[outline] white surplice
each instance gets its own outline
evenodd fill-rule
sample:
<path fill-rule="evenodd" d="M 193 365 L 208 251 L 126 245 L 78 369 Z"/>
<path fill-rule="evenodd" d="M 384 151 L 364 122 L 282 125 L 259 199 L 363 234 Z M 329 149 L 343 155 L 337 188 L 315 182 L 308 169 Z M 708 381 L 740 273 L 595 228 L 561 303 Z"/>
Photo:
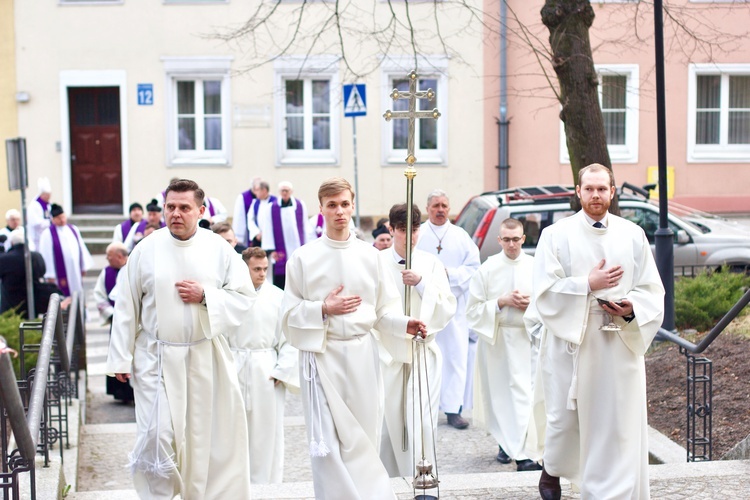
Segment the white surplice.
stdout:
<path fill-rule="evenodd" d="M 347 241 L 335 241 L 324 235 L 297 250 L 288 262 L 282 321 L 282 327 L 289 342 L 300 350 L 300 381 L 308 438 L 312 443 L 311 454 L 319 455 L 321 441 L 330 451 L 324 456 L 311 456 L 311 462 L 316 499 L 321 500 L 357 498 L 379 500 L 395 497 L 388 474 L 379 457 L 380 436 L 383 418 L 383 390 L 379 367 L 378 352 L 372 329 L 406 338 L 407 317 L 402 314 L 399 294 L 392 276 L 380 263 L 376 249 L 351 233 Z M 358 295 L 363 300 L 357 310 L 348 314 L 322 317 L 322 305 L 328 294 L 342 284 L 341 296 Z"/>
<path fill-rule="evenodd" d="M 443 375 L 440 400 L 440 409 L 447 413 L 458 413 L 464 404 L 468 373 L 469 343 L 469 331 L 465 311 L 470 281 L 474 273 L 480 266 L 479 250 L 465 230 L 448 222 L 441 226 L 437 226 L 428 221 L 422 224 L 417 248 L 437 256 L 446 268 L 452 292 L 457 301 L 456 313 L 446 327 L 437 334 L 436 340 L 443 355 Z M 441 251 L 436 250 L 440 245 Z"/>
<path fill-rule="evenodd" d="M 261 221 L 270 220 L 270 212 L 272 200 L 270 196 L 264 200 L 257 198 L 252 201 L 250 208 L 247 214 L 246 222 L 247 226 L 249 240 L 251 241 L 260 234 L 262 241 L 263 235 L 261 232 Z M 273 273 L 269 273 L 270 276 Z"/>
<path fill-rule="evenodd" d="M 284 460 L 284 410 L 286 389 L 299 392 L 298 351 L 287 342 L 280 328 L 280 310 L 284 292 L 271 283 L 264 283 L 258 291 L 258 296 L 253 306 L 245 315 L 240 330 L 227 338 L 233 355 L 246 410 L 248 428 L 251 480 L 254 484 L 282 483 Z M 273 378 L 283 383 L 275 386 Z"/>
<path fill-rule="evenodd" d="M 203 219 L 210 220 L 211 224 L 215 224 L 223 222 L 228 218 L 228 211 L 218 198 L 211 197 L 206 197 L 205 202 L 206 207 L 203 215 Z M 210 211 L 208 207 L 209 201 L 214 210 L 214 214 L 215 215 L 211 216 Z"/>
<path fill-rule="evenodd" d="M 479 336 L 477 355 L 475 389 L 476 387 L 474 421 L 487 429 L 496 441 L 511 458 L 517 461 L 531 458 L 538 461 L 541 457 L 526 450 L 526 441 L 530 425 L 534 425 L 531 412 L 533 397 L 532 388 L 534 359 L 538 353 L 524 324 L 524 311 L 507 305 L 498 309 L 497 299 L 517 289 L 521 294 L 532 296 L 533 257 L 522 252 L 516 259 L 511 259 L 503 252 L 486 259 L 472 279 L 467 304 L 467 317 L 469 325 Z"/>
<path fill-rule="evenodd" d="M 415 433 L 414 428 L 418 429 L 419 410 L 414 416 L 414 393 L 418 394 L 419 385 L 414 386 L 418 369 L 413 363 L 414 343 L 412 339 L 375 332 L 379 340 L 381 367 L 385 395 L 384 422 L 380 456 L 391 477 L 412 476 L 416 473 L 414 462 L 417 449 L 416 461 L 420 459 L 421 452 L 422 432 L 425 436 L 425 456 L 430 462 L 434 462 L 434 444 L 432 439 L 437 427 L 442 373 L 442 356 L 434 337 L 450 320 L 456 312 L 456 300 L 451 291 L 444 267 L 438 259 L 429 253 L 414 248 L 412 255 L 412 270 L 422 277 L 418 285 L 410 288 L 411 316 L 426 322 L 428 334 L 422 348 L 415 351 L 420 354 L 419 362 L 422 373 L 422 405 L 423 425 L 422 430 Z M 398 287 L 403 305 L 405 291 L 402 275 L 405 265 L 398 263 L 401 259 L 392 247 L 380 252 L 381 266 L 391 274 Z M 405 443 L 407 449 L 403 450 L 405 425 L 408 430 Z M 409 376 L 405 387 L 404 376 Z"/>
<path fill-rule="evenodd" d="M 246 417 L 233 357 L 225 336 L 235 334 L 256 297 L 245 263 L 219 235 L 199 228 L 193 237 L 185 241 L 174 238 L 166 227 L 156 231 L 139 243 L 118 275 L 117 294 L 107 365 L 108 374 L 131 372 L 136 404 L 137 437 L 135 447 L 130 456 L 136 490 L 141 498 L 172 498 L 178 493 L 185 499 L 202 498 L 250 498 L 250 479 Z M 206 304 L 183 303 L 174 284 L 183 280 L 196 280 L 204 287 Z"/>
<path fill-rule="evenodd" d="M 287 260 L 302 245 L 304 245 L 307 232 L 307 223 L 308 219 L 307 212 L 304 202 L 294 197 L 291 198 L 292 204 L 288 207 L 282 207 L 280 210 L 280 216 Z M 273 223 L 272 210 L 270 204 L 264 211 L 261 204 L 258 215 L 258 227 L 262 234 L 262 242 L 261 247 L 265 250 L 275 250 L 276 246 Z M 302 224 L 302 242 L 300 239 L 300 233 L 298 229 L 296 214 L 297 204 L 301 204 L 302 214 L 301 222 Z M 279 197 L 274 201 L 280 206 L 283 200 Z"/>
<path fill-rule="evenodd" d="M 35 250 L 39 248 L 40 240 L 42 233 L 52 224 L 48 213 L 46 218 L 45 215 L 45 211 L 37 199 L 35 199 L 27 204 L 27 211 L 26 215 L 28 222 L 29 237 L 30 249 Z"/>
<path fill-rule="evenodd" d="M 607 214 L 607 227 L 599 229 L 591 226 L 582 211 L 543 230 L 536 252 L 534 267 L 534 291 L 538 313 L 547 330 L 541 360 L 547 418 L 544 464 L 548 474 L 565 477 L 580 486 L 582 498 L 649 499 L 646 389 L 644 355 L 662 321 L 664 290 L 645 234 L 639 226 L 611 214 Z M 595 297 L 611 300 L 626 298 L 633 303 L 635 319 L 628 323 L 618 316 L 612 320 L 623 328 L 620 332 L 601 331 L 599 326 L 610 321 L 609 317 L 597 303 Z M 606 269 L 619 264 L 624 272 L 617 287 L 588 292 L 588 274 L 604 258 Z"/>
<path fill-rule="evenodd" d="M 114 308 L 110 302 L 109 294 L 106 289 L 106 268 L 99 273 L 93 292 L 95 304 L 100 314 L 101 319 L 106 323 L 110 320 L 114 312 Z"/>
<path fill-rule="evenodd" d="M 60 227 L 56 226 L 47 228 L 41 235 L 38 248 L 44 259 L 46 268 L 45 279 L 57 279 L 59 284 L 55 263 L 51 231 L 56 229 L 60 242 L 68 285 L 71 294 L 75 292 L 83 293 L 82 274 L 93 266 L 93 260 L 87 248 L 77 227 L 70 225 Z"/>

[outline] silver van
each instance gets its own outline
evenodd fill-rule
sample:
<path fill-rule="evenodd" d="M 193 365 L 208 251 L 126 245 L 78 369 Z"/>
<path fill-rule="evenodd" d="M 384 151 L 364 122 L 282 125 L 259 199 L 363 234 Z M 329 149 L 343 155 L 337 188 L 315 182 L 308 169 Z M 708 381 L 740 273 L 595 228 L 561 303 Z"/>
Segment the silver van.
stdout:
<path fill-rule="evenodd" d="M 497 239 L 500 224 L 505 218 L 512 217 L 522 222 L 526 239 L 523 248 L 525 252 L 533 255 L 541 233 L 547 226 L 574 213 L 570 202 L 575 193 L 573 186 L 557 186 L 523 187 L 483 193 L 474 197 L 464 206 L 455 223 L 465 229 L 479 247 L 482 263 L 488 256 L 498 253 L 501 249 Z M 726 219 L 674 204 L 670 202 L 668 220 L 674 235 L 674 266 L 677 274 L 693 273 L 695 269 L 706 267 L 718 267 L 726 264 L 737 270 L 747 270 L 750 266 L 750 233 L 745 226 Z M 658 201 L 651 200 L 647 189 L 625 183 L 618 191 L 620 215 L 641 226 L 654 250 L 654 236 L 659 224 L 659 210 Z"/>

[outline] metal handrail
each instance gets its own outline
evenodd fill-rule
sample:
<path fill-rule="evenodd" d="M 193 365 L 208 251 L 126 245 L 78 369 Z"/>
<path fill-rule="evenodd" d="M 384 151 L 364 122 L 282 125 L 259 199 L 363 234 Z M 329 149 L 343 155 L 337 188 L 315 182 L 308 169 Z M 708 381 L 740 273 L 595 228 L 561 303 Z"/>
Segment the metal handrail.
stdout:
<path fill-rule="evenodd" d="M 9 354 L 6 352 L 0 355 L 0 398 L 7 414 L 19 450 L 22 457 L 27 460 L 33 460 L 36 453 L 36 444 L 32 438 L 26 420 L 23 403 L 18 388 L 15 374 Z"/>
<path fill-rule="evenodd" d="M 750 302 L 750 290 L 749 288 L 734 306 L 733 306 L 697 345 L 664 328 L 659 328 L 658 335 L 662 338 L 671 341 L 687 351 L 694 354 L 700 354 L 707 348 L 738 315 Z"/>

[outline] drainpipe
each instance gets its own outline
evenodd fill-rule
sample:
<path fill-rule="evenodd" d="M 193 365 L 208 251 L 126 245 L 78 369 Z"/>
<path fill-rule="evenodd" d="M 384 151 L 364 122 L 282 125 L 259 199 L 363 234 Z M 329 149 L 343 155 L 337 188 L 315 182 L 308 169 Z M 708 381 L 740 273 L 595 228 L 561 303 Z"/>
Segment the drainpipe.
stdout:
<path fill-rule="evenodd" d="M 508 189 L 508 172 L 509 168 L 508 161 L 508 147 L 509 121 L 507 117 L 507 9 L 506 0 L 500 0 L 500 95 L 499 118 L 497 121 L 499 138 L 498 147 L 498 189 Z"/>

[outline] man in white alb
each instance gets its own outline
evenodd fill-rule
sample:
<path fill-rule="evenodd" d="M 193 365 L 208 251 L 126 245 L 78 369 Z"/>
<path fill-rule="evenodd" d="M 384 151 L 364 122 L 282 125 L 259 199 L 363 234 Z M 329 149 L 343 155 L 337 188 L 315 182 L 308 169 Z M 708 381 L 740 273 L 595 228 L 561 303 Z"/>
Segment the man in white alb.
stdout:
<path fill-rule="evenodd" d="M 383 412 L 383 390 L 376 343 L 371 331 L 374 327 L 383 334 L 400 335 L 425 335 L 426 327 L 424 322 L 402 315 L 400 297 L 392 277 L 380 264 L 377 250 L 367 243 L 356 238 L 348 227 L 354 207 L 354 194 L 350 184 L 343 178 L 332 178 L 323 182 L 318 191 L 320 209 L 326 220 L 326 233 L 320 238 L 298 249 L 290 258 L 287 268 L 287 284 L 282 311 L 282 328 L 289 342 L 300 350 L 300 383 L 310 449 L 315 495 L 319 499 L 395 499 L 387 472 L 378 455 Z"/>
<path fill-rule="evenodd" d="M 262 242 L 261 221 L 266 221 L 270 216 L 271 205 L 277 201 L 276 196 L 270 194 L 270 187 L 267 181 L 262 180 L 258 180 L 257 185 L 254 189 L 254 193 L 256 197 L 251 203 L 250 208 L 247 214 L 247 229 L 250 246 L 258 246 L 262 247 Z"/>
<path fill-rule="evenodd" d="M 503 251 L 488 258 L 480 267 L 471 281 L 467 306 L 467 317 L 470 328 L 479 335 L 476 362 L 476 398 L 484 411 L 474 413 L 474 421 L 481 421 L 499 445 L 497 461 L 508 464 L 515 459 L 518 471 L 542 470 L 537 462 L 542 456 L 529 456 L 526 445 L 529 426 L 534 424 L 532 419 L 533 385 L 533 369 L 538 352 L 524 323 L 524 313 L 529 306 L 532 289 L 533 258 L 521 251 L 525 238 L 522 222 L 511 218 L 501 222 L 498 239 Z"/>
<path fill-rule="evenodd" d="M 477 340 L 471 341 L 465 311 L 470 280 L 480 265 L 479 249 L 463 228 L 453 225 L 449 219 L 450 206 L 448 197 L 443 190 L 434 190 L 428 197 L 427 204 L 428 220 L 422 226 L 417 248 L 437 256 L 445 266 L 453 294 L 457 300 L 456 314 L 445 328 L 437 334 L 436 341 L 443 355 L 443 375 L 440 400 L 440 409 L 446 413 L 449 425 L 459 429 L 466 429 L 470 423 L 461 416 L 462 407 L 470 402 L 473 389 L 473 363 Z"/>
<path fill-rule="evenodd" d="M 43 177 L 38 179 L 38 184 L 39 196 L 27 204 L 28 232 L 30 250 L 38 250 L 39 246 L 39 242 L 42 234 L 51 224 L 50 209 L 51 191 L 52 193 L 51 183 L 47 177 Z"/>
<path fill-rule="evenodd" d="M 560 499 L 559 477 L 565 477 L 580 487 L 582 498 L 649 499 L 646 388 L 644 354 L 662 323 L 664 290 L 645 234 L 638 225 L 607 212 L 616 191 L 612 172 L 602 165 L 592 164 L 580 170 L 576 192 L 582 206 L 581 211 L 546 228 L 541 234 L 534 261 L 533 287 L 536 309 L 547 331 L 540 353 L 547 419 L 543 472 L 538 486 L 543 499 Z"/>
<path fill-rule="evenodd" d="M 66 297 L 75 292 L 83 293 L 83 283 L 82 279 L 86 271 L 92 267 L 93 260 L 85 244 L 77 227 L 67 222 L 67 216 L 60 205 L 52 204 L 50 210 L 52 224 L 42 234 L 39 241 L 39 250 L 45 261 L 46 268 L 45 279 L 51 283 L 56 283 Z"/>
<path fill-rule="evenodd" d="M 246 263 L 258 297 L 254 305 L 247 313 L 240 329 L 228 339 L 233 354 L 247 414 L 251 478 L 253 484 L 282 483 L 284 460 L 284 411 L 286 389 L 299 392 L 298 351 L 287 342 L 280 328 L 280 311 L 284 292 L 266 280 L 269 264 L 266 254 L 261 248 L 252 247 L 243 251 L 242 259 Z"/>
<path fill-rule="evenodd" d="M 143 499 L 202 498 L 251 498 L 246 415 L 232 355 L 225 336 L 236 334 L 257 296 L 243 261 L 220 236 L 197 227 L 204 210 L 203 192 L 194 181 L 177 179 L 166 189 L 165 210 L 167 228 L 158 229 L 137 245 L 119 275 L 106 372 L 124 382 L 132 377 L 136 406 L 137 433 L 135 446 L 129 457 L 137 493 Z"/>
<path fill-rule="evenodd" d="M 379 340 L 379 349 L 384 386 L 386 395 L 383 432 L 380 456 L 391 477 L 408 477 L 416 474 L 415 461 L 421 460 L 422 438 L 424 433 L 425 458 L 433 463 L 434 451 L 433 438 L 437 429 L 442 371 L 442 356 L 439 348 L 434 341 L 436 333 L 444 328 L 456 312 L 456 300 L 451 292 L 444 266 L 436 257 L 418 249 L 412 251 L 411 269 L 405 270 L 406 246 L 407 204 L 397 204 L 392 207 L 389 213 L 390 233 L 393 237 L 394 245 L 379 252 L 381 266 L 394 277 L 401 295 L 403 304 L 407 284 L 410 293 L 411 315 L 420 319 L 427 325 L 427 335 L 420 349 L 414 349 L 414 343 L 411 337 L 396 336 L 375 332 Z M 422 429 L 417 425 L 415 430 L 413 417 L 419 420 L 420 414 L 413 395 L 420 385 L 414 385 L 420 370 L 422 375 Z M 412 245 L 416 244 L 420 227 L 421 213 L 418 207 L 413 206 L 412 211 L 413 222 Z M 415 351 L 419 355 L 418 365 L 412 364 Z"/>

